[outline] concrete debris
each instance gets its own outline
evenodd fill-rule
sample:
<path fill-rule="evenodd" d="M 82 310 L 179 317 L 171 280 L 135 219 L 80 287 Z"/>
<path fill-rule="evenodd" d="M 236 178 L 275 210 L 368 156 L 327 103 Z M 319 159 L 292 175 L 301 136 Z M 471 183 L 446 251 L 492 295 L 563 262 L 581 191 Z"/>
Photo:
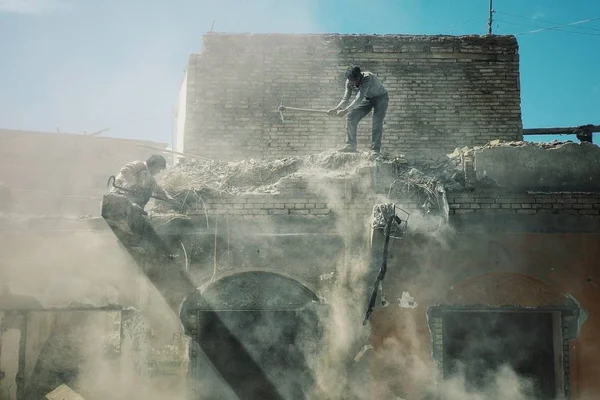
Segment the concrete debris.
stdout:
<path fill-rule="evenodd" d="M 45 396 L 47 400 L 84 400 L 86 399 L 71 389 L 65 384 L 62 384 Z"/>
<path fill-rule="evenodd" d="M 335 278 L 335 273 L 333 272 L 329 272 L 331 273 L 324 273 L 320 275 L 319 276 L 319 280 L 322 281 L 327 281 L 331 280 Z"/>
<path fill-rule="evenodd" d="M 359 362 L 364 356 L 364 355 L 367 351 L 372 349 L 374 348 L 373 346 L 369 344 L 370 345 L 365 345 L 355 357 L 354 360 L 355 362 Z"/>
<path fill-rule="evenodd" d="M 275 193 L 277 189 L 277 184 L 282 178 L 291 177 L 305 177 L 313 175 L 342 177 L 354 175 L 361 167 L 372 165 L 369 153 L 364 152 L 352 153 L 343 153 L 332 151 L 328 151 L 301 157 L 291 157 L 279 160 L 257 160 L 253 159 L 236 162 L 212 161 L 205 161 L 194 159 L 181 159 L 178 164 L 166 172 L 161 182 L 162 186 L 172 194 L 176 195 L 186 191 L 200 191 L 205 190 L 227 194 L 254 193 Z"/>
<path fill-rule="evenodd" d="M 382 204 L 378 204 L 374 206 L 373 211 L 373 217 L 372 228 L 384 228 L 387 224 L 389 218 L 395 215 L 396 211 L 396 207 L 394 203 L 386 203 Z"/>
<path fill-rule="evenodd" d="M 455 158 L 459 156 L 486 149 L 491 149 L 501 147 L 530 147 L 551 150 L 560 148 L 565 145 L 573 144 L 583 146 L 591 144 L 583 142 L 579 143 L 571 141 L 561 141 L 555 140 L 551 142 L 541 142 L 519 141 L 507 141 L 493 140 L 482 146 L 456 148 L 453 153 L 448 155 L 449 158 Z"/>
<path fill-rule="evenodd" d="M 487 145 L 453 153 L 456 159 L 456 153 L 460 153 L 460 158 L 462 162 L 468 187 L 473 188 L 501 188 L 514 191 L 526 191 L 563 192 L 583 191 L 594 192 L 600 189 L 600 185 L 595 177 L 600 173 L 600 146 L 585 142 L 580 143 L 555 141 L 551 143 L 514 142 L 491 142 Z"/>
<path fill-rule="evenodd" d="M 248 193 L 258 193 L 275 194 L 279 192 L 284 181 L 291 179 L 309 181 L 313 179 L 342 178 L 351 178 L 360 176 L 379 166 L 392 171 L 397 179 L 389 191 L 415 191 L 415 186 L 431 186 L 431 191 L 435 191 L 436 183 L 442 183 L 445 187 L 459 184 L 455 178 L 460 176 L 460 161 L 451 159 L 422 160 L 416 159 L 409 162 L 403 157 L 389 157 L 381 156 L 375 159 L 367 152 L 347 153 L 327 151 L 303 157 L 292 157 L 279 160 L 263 161 L 254 159 L 237 162 L 204 161 L 193 159 L 183 159 L 175 166 L 166 172 L 160 184 L 172 194 L 180 197 L 189 195 L 189 191 L 199 195 L 206 194 L 221 194 L 232 195 Z"/>
<path fill-rule="evenodd" d="M 418 307 L 418 303 L 415 300 L 415 298 L 405 291 L 403 291 L 402 294 L 401 298 L 398 298 L 399 306 L 402 308 L 408 308 L 413 309 Z"/>
<path fill-rule="evenodd" d="M 544 149 L 551 150 L 561 149 L 561 155 L 566 148 L 578 154 L 579 150 L 589 152 L 593 144 L 566 142 L 538 143 L 522 141 L 506 142 L 495 140 L 483 146 L 456 148 L 454 152 L 442 158 L 424 158 L 412 153 L 410 158 L 381 156 L 374 158 L 367 152 L 347 153 L 327 151 L 307 156 L 290 157 L 278 160 L 259 160 L 253 159 L 237 162 L 209 161 L 193 159 L 183 159 L 166 173 L 160 184 L 173 195 L 186 202 L 196 200 L 199 204 L 205 196 L 251 194 L 278 194 L 290 187 L 301 187 L 295 184 L 290 186 L 289 182 L 309 182 L 324 179 L 362 179 L 376 173 L 384 177 L 387 170 L 390 179 L 383 187 L 377 187 L 376 191 L 392 198 L 418 197 L 423 213 L 447 216 L 448 208 L 445 192 L 468 188 L 505 187 L 506 183 L 498 179 L 498 172 L 484 166 L 486 158 L 495 156 L 498 151 L 513 148 L 523 151 L 527 149 L 539 151 Z"/>

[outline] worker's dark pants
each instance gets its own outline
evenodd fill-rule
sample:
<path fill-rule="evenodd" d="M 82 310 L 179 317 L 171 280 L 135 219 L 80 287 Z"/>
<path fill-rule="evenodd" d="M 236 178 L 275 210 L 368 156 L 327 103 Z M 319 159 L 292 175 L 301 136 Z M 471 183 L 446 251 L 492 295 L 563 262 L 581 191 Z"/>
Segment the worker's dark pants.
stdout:
<path fill-rule="evenodd" d="M 372 129 L 372 137 L 371 150 L 379 152 L 381 148 L 381 143 L 383 132 L 383 123 L 387 110 L 389 97 L 387 93 L 380 96 L 370 98 L 366 97 L 359 105 L 347 114 L 346 133 L 346 145 L 356 149 L 357 145 L 356 137 L 358 124 L 373 108 Z"/>

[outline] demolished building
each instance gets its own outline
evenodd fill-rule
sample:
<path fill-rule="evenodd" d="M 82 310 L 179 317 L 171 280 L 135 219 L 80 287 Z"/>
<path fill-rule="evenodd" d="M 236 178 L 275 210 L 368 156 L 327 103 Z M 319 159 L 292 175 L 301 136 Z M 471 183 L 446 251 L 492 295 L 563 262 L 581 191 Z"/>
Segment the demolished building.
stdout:
<path fill-rule="evenodd" d="M 249 35 L 209 33 L 204 38 L 202 53 L 190 57 L 180 96 L 176 150 L 190 154 L 164 176 L 162 184 L 179 198 L 185 211 L 158 207 L 152 225 L 186 262 L 156 266 L 186 275 L 163 284 L 164 271 L 150 278 L 180 312 L 185 331 L 194 339 L 190 362 L 193 398 L 463 398 L 474 394 L 486 398 L 594 398 L 598 390 L 597 375 L 598 285 L 594 267 L 599 237 L 600 189 L 594 180 L 600 152 L 592 143 L 533 144 L 522 141 L 518 44 L 513 36 L 444 37 L 340 35 Z M 343 83 L 341 72 L 351 63 L 376 72 L 390 92 L 390 106 L 385 127 L 383 156 L 375 160 L 363 155 L 323 151 L 342 143 L 343 123 L 325 116 L 288 112 L 282 118 L 280 105 L 326 110 Z M 366 327 L 362 326 L 368 295 L 382 260 L 382 225 L 374 223 L 378 206 L 393 204 L 406 228 L 390 240 L 383 298 Z M 364 147 L 368 136 L 363 127 L 358 140 Z M 131 214 L 124 208 L 122 216 L 112 215 L 113 223 Z M 218 69 L 218 79 L 203 79 Z M 138 254 L 142 264 L 151 261 Z"/>
<path fill-rule="evenodd" d="M 202 53 L 190 57 L 180 96 L 176 150 L 186 155 L 162 177 L 161 184 L 182 203 L 180 208 L 157 203 L 147 216 L 140 215 L 122 198 L 107 196 L 103 200 L 104 236 L 113 232 L 138 269 L 164 298 L 144 308 L 145 313 L 167 305 L 181 321 L 181 328 L 151 320 L 162 342 L 190 337 L 187 378 L 173 385 L 173 398 L 188 390 L 188 398 L 217 399 L 351 399 L 510 398 L 593 399 L 598 392 L 598 291 L 596 262 L 600 238 L 600 189 L 594 179 L 600 153 L 591 143 L 532 144 L 522 141 L 518 46 L 514 36 L 439 37 L 387 35 L 249 35 L 208 33 L 204 38 Z M 344 68 L 352 62 L 378 74 L 391 93 L 381 158 L 327 151 L 343 142 L 343 120 L 288 111 L 282 120 L 278 104 L 324 110 L 340 96 Z M 368 298 L 383 260 L 384 237 L 379 210 L 393 204 L 402 225 L 389 238 L 386 275 L 375 310 L 363 326 Z M 125 295 L 132 282 L 119 285 L 120 307 L 130 304 Z M 359 144 L 365 149 L 368 135 L 364 126 L 359 131 Z M 180 351 L 162 351 L 175 362 Z M 156 365 L 155 374 L 168 369 L 168 362 Z M 202 78 L 218 70 L 218 80 Z M 143 235 L 150 228 L 157 236 Z"/>

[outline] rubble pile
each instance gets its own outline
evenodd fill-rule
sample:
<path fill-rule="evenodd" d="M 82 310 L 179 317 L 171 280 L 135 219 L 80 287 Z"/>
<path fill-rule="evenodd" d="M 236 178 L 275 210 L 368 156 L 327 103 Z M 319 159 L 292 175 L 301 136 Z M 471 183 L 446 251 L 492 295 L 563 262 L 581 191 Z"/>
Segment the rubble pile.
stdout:
<path fill-rule="evenodd" d="M 162 179 L 161 184 L 166 190 L 175 195 L 190 191 L 198 192 L 207 190 L 231 195 L 245 193 L 273 193 L 277 191 L 277 183 L 283 178 L 289 177 L 332 176 L 342 177 L 354 175 L 358 169 L 372 164 L 368 153 L 343 153 L 332 151 L 328 151 L 301 157 L 290 157 L 279 160 L 265 161 L 251 159 L 238 162 L 208 161 L 193 159 L 182 159 L 179 164 L 167 171 Z"/>
<path fill-rule="evenodd" d="M 475 152 L 487 149 L 491 149 L 501 147 L 531 147 L 549 150 L 556 149 L 568 144 L 572 144 L 581 145 L 572 141 L 561 141 L 555 140 L 551 142 L 541 142 L 519 141 L 504 142 L 499 140 L 493 140 L 482 146 L 456 148 L 454 152 L 447 156 L 451 158 L 455 158 L 461 155 L 469 155 Z"/>
<path fill-rule="evenodd" d="M 446 189 L 449 187 L 461 186 L 459 180 L 463 176 L 457 168 L 458 164 L 452 158 L 431 163 L 420 164 L 416 163 L 409 164 L 403 167 L 396 169 L 396 178 L 390 186 L 387 194 L 389 198 L 400 198 L 408 196 L 419 199 L 420 207 L 425 214 L 433 213 L 441 216 L 446 219 L 449 217 L 449 207 L 446 195 Z"/>
<path fill-rule="evenodd" d="M 524 141 L 503 142 L 499 140 L 494 140 L 482 146 L 457 148 L 445 158 L 439 159 L 422 159 L 417 157 L 406 163 L 394 165 L 394 170 L 396 178 L 387 192 L 389 198 L 397 198 L 406 195 L 419 198 L 421 206 L 425 213 L 433 212 L 448 216 L 449 208 L 446 196 L 446 190 L 459 190 L 469 187 L 496 187 L 497 183 L 484 174 L 480 176 L 469 173 L 473 166 L 475 153 L 483 150 L 504 147 L 512 148 L 519 147 L 531 147 L 549 150 L 558 149 L 565 145 L 576 144 L 571 141 L 554 141 L 550 143 L 540 143 Z"/>
<path fill-rule="evenodd" d="M 556 149 L 573 142 L 569 141 L 565 142 L 539 143 L 523 141 L 505 142 L 496 140 L 482 146 L 458 148 L 446 157 L 437 159 L 425 159 L 413 154 L 409 160 L 402 157 L 392 157 L 380 156 L 373 158 L 368 152 L 346 153 L 327 151 L 306 156 L 289 157 L 277 160 L 260 160 L 252 159 L 236 162 L 214 161 L 190 158 L 181 159 L 179 163 L 165 173 L 160 183 L 171 194 L 188 202 L 190 193 L 201 196 L 205 194 L 218 195 L 238 195 L 246 193 L 276 194 L 280 192 L 280 183 L 287 178 L 301 179 L 306 181 L 331 178 L 348 178 L 357 177 L 370 168 L 377 166 L 392 171 L 392 181 L 387 190 L 388 197 L 416 196 L 423 200 L 423 208 L 445 212 L 447 205 L 445 194 L 447 190 L 459 190 L 471 185 L 486 185 L 486 176 L 469 176 L 469 170 L 472 166 L 475 155 L 478 151 L 500 147 L 534 147 L 546 149 Z"/>
<path fill-rule="evenodd" d="M 300 157 L 291 157 L 272 161 L 252 159 L 238 162 L 210 161 L 193 159 L 182 159 L 179 164 L 168 170 L 160 183 L 169 193 L 185 202 L 193 201 L 195 197 L 202 198 L 206 195 L 238 195 L 246 193 L 257 193 L 274 194 L 280 191 L 280 182 L 290 178 L 308 181 L 333 178 L 359 178 L 372 169 L 392 172 L 386 179 L 385 187 L 388 197 L 417 197 L 426 211 L 448 215 L 448 205 L 445 194 L 447 188 L 463 187 L 464 178 L 462 167 L 461 157 L 449 157 L 441 159 L 424 159 L 414 158 L 409 161 L 401 157 L 372 156 L 367 152 L 345 153 L 333 151 L 326 152 Z"/>

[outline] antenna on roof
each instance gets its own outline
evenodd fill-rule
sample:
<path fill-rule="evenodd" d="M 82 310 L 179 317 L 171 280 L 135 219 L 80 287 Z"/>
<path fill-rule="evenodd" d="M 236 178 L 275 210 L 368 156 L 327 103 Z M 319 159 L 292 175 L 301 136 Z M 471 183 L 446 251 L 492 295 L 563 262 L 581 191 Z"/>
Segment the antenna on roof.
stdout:
<path fill-rule="evenodd" d="M 210 30 L 209 31 L 209 32 L 213 32 L 214 28 L 215 20 L 213 20 L 211 26 Z"/>
<path fill-rule="evenodd" d="M 493 0 L 489 0 L 489 9 L 488 28 L 488 35 L 492 35 L 492 31 L 493 15 L 494 10 L 493 9 Z"/>

